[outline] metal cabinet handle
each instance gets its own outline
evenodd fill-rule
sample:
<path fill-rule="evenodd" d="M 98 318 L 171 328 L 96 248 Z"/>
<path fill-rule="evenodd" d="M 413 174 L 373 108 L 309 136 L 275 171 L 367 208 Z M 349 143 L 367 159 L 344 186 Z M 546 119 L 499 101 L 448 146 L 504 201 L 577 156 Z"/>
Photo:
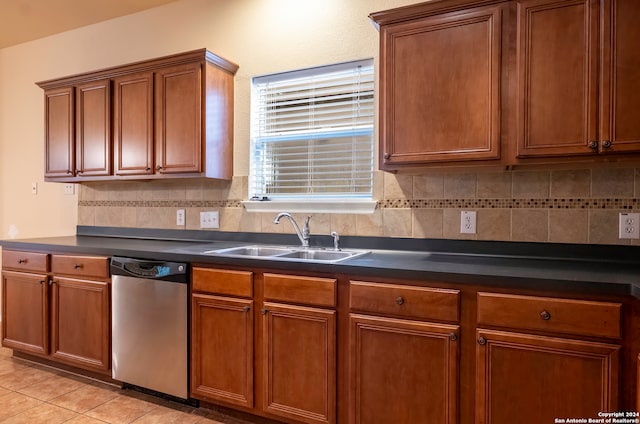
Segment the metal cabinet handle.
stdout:
<path fill-rule="evenodd" d="M 78 269 L 83 268 L 83 265 L 81 264 L 74 264 L 74 269 Z"/>
<path fill-rule="evenodd" d="M 162 171 L 162 166 L 161 165 L 157 165 L 156 168 L 156 170 L 160 171 L 161 169 Z"/>
<path fill-rule="evenodd" d="M 483 345 L 482 346 L 486 345 L 487 341 L 484 337 L 480 336 L 477 341 L 479 345 Z"/>
<path fill-rule="evenodd" d="M 400 296 L 396 298 L 395 302 L 399 305 L 405 304 L 404 303 L 405 301 L 403 297 Z"/>
<path fill-rule="evenodd" d="M 449 335 L 449 339 L 452 341 L 456 341 L 458 338 L 457 334 L 455 333 L 450 333 Z"/>
<path fill-rule="evenodd" d="M 589 141 L 588 147 L 593 150 L 596 150 L 598 147 L 598 142 L 596 141 L 591 141 L 590 143 Z"/>
<path fill-rule="evenodd" d="M 269 311 L 267 309 L 263 308 L 261 310 L 261 314 L 264 315 L 266 315 Z"/>
<path fill-rule="evenodd" d="M 18 262 L 19 264 L 23 264 L 27 263 L 27 259 L 19 259 Z"/>
<path fill-rule="evenodd" d="M 383 157 L 387 160 L 390 159 L 391 155 L 388 153 L 384 153 Z"/>
<path fill-rule="evenodd" d="M 247 312 L 251 309 L 250 308 L 249 306 L 245 306 L 242 308 L 243 312 Z"/>
<path fill-rule="evenodd" d="M 541 320 L 542 319 L 546 321 L 550 320 L 551 316 L 551 315 L 548 311 L 544 310 L 540 313 Z"/>
<path fill-rule="evenodd" d="M 612 142 L 609 140 L 605 140 L 604 142 L 603 140 L 602 147 L 607 149 L 611 147 L 612 146 Z"/>

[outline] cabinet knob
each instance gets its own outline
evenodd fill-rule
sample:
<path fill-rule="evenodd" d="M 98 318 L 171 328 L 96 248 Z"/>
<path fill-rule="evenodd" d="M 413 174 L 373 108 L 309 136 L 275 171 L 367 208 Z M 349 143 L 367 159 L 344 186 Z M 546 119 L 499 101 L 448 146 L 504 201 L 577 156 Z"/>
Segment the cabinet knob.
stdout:
<path fill-rule="evenodd" d="M 400 305 L 404 304 L 405 301 L 403 297 L 400 296 L 395 299 L 397 300 L 395 300 L 398 305 Z"/>
<path fill-rule="evenodd" d="M 450 333 L 449 335 L 449 339 L 452 341 L 456 341 L 458 338 L 457 334 L 453 333 Z"/>
<path fill-rule="evenodd" d="M 76 171 L 78 172 L 76 173 L 80 174 L 84 173 L 84 170 L 80 169 Z"/>
<path fill-rule="evenodd" d="M 49 287 L 50 286 L 52 286 L 55 282 L 56 281 L 50 280 L 48 282 Z"/>
<path fill-rule="evenodd" d="M 609 140 L 604 140 L 602 144 L 603 148 L 606 148 L 607 149 L 611 147 L 612 146 L 612 142 Z"/>
<path fill-rule="evenodd" d="M 242 308 L 243 312 L 247 312 L 251 309 L 250 308 L 249 306 L 245 306 Z"/>
<path fill-rule="evenodd" d="M 550 320 L 551 316 L 551 315 L 548 311 L 544 310 L 545 311 L 540 312 L 540 315 L 541 319 L 546 320 Z"/>
<path fill-rule="evenodd" d="M 162 166 L 161 165 L 157 165 L 156 168 L 156 170 L 160 171 L 161 169 L 162 171 Z"/>
<path fill-rule="evenodd" d="M 261 314 L 264 315 L 266 315 L 268 312 L 268 310 L 264 308 L 261 309 Z"/>
<path fill-rule="evenodd" d="M 589 141 L 588 147 L 593 150 L 596 150 L 598 147 L 598 142 L 596 141 L 591 141 L 590 143 Z"/>
<path fill-rule="evenodd" d="M 74 269 L 80 269 L 84 266 L 81 264 L 74 264 Z"/>
<path fill-rule="evenodd" d="M 482 346 L 486 345 L 487 341 L 484 337 L 480 336 L 477 341 L 479 345 L 483 345 Z"/>
<path fill-rule="evenodd" d="M 18 262 L 19 264 L 23 264 L 27 263 L 27 259 L 19 259 Z"/>
<path fill-rule="evenodd" d="M 67 170 L 66 173 L 68 174 L 72 174 L 72 171 L 71 170 Z"/>
<path fill-rule="evenodd" d="M 390 159 L 391 155 L 388 153 L 384 153 L 383 157 L 387 160 Z"/>

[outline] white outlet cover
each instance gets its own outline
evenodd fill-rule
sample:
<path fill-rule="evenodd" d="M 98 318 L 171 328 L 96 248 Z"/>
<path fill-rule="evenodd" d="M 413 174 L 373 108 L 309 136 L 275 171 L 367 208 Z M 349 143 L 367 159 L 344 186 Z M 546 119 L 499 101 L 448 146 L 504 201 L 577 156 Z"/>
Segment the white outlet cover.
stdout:
<path fill-rule="evenodd" d="M 461 215 L 460 234 L 476 234 L 476 211 L 461 211 Z"/>
<path fill-rule="evenodd" d="M 184 226 L 185 224 L 185 211 L 184 209 L 180 209 L 176 211 L 176 225 L 179 226 Z"/>
<path fill-rule="evenodd" d="M 619 239 L 640 239 L 640 213 L 619 213 Z"/>

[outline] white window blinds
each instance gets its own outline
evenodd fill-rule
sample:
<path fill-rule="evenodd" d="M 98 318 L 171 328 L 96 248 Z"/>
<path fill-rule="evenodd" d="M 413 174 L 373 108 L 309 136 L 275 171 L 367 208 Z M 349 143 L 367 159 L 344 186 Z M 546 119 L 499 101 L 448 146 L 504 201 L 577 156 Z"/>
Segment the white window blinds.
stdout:
<path fill-rule="evenodd" d="M 359 61 L 254 78 L 252 97 L 252 133 L 249 195 L 255 200 L 286 198 L 372 198 L 374 90 L 373 60 Z"/>

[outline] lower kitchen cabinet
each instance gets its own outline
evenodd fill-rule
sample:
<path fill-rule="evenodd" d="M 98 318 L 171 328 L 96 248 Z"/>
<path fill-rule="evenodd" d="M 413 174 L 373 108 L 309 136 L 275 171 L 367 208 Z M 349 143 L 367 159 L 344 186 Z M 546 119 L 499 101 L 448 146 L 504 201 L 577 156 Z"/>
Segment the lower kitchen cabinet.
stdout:
<path fill-rule="evenodd" d="M 19 350 L 29 353 L 41 355 L 46 355 L 49 350 L 49 335 L 48 276 L 3 270 L 2 277 L 2 332 L 3 336 L 2 345 L 5 347 Z"/>
<path fill-rule="evenodd" d="M 293 423 L 332 424 L 336 422 L 336 279 L 312 277 L 193 266 L 192 271 L 191 326 L 191 396 L 206 402 L 218 403 L 258 415 Z M 254 313 L 256 307 L 261 313 Z"/>
<path fill-rule="evenodd" d="M 106 372 L 110 369 L 110 286 L 108 282 L 84 280 L 57 277 L 52 280 L 51 307 L 52 316 L 51 325 L 51 359 L 92 370 Z"/>
<path fill-rule="evenodd" d="M 521 423 L 554 422 L 555 418 L 577 417 L 598 418 L 598 412 L 620 411 L 620 356 L 622 347 L 609 339 L 621 340 L 621 303 L 599 302 L 559 298 L 480 292 L 478 296 L 478 326 L 502 327 L 505 331 L 479 328 L 476 333 L 477 344 L 476 357 L 476 424 L 511 424 L 516 416 Z M 535 331 L 559 334 L 555 336 L 528 334 Z M 592 341 L 594 337 L 602 341 Z"/>
<path fill-rule="evenodd" d="M 264 410 L 272 414 L 294 419 L 307 423 L 335 423 L 336 369 L 336 312 L 332 310 L 273 303 L 265 303 L 263 310 L 263 344 L 262 355 L 264 375 L 263 390 Z"/>
<path fill-rule="evenodd" d="M 618 411 L 618 390 L 619 354 L 620 346 L 609 344 L 497 331 L 478 330 L 476 424 L 505 424 L 514 422 L 514 416 L 520 423 L 550 423 L 561 417 L 598 417 L 598 412 Z"/>
<path fill-rule="evenodd" d="M 434 423 L 453 424 L 458 422 L 459 370 L 459 325 L 433 322 L 433 320 L 457 322 L 459 318 L 459 291 L 442 289 L 361 281 L 350 281 L 350 388 L 350 423 L 355 424 L 366 424 L 370 423 L 389 424 Z"/>
<path fill-rule="evenodd" d="M 458 375 L 458 326 L 368 316 L 352 314 L 350 318 L 351 350 L 351 380 L 354 393 L 351 399 L 350 422 L 360 424 L 374 423 L 385 424 L 410 423 L 457 423 Z"/>
<path fill-rule="evenodd" d="M 3 346 L 25 353 L 39 356 L 49 360 L 104 374 L 109 374 L 111 349 L 110 340 L 110 283 L 107 257 L 71 256 L 44 253 L 9 251 L 3 250 L 2 296 L 3 302 Z"/>
<path fill-rule="evenodd" d="M 253 300 L 248 300 L 194 293 L 191 300 L 192 343 L 191 395 L 196 399 L 220 401 L 249 408 L 254 406 L 253 387 Z"/>

